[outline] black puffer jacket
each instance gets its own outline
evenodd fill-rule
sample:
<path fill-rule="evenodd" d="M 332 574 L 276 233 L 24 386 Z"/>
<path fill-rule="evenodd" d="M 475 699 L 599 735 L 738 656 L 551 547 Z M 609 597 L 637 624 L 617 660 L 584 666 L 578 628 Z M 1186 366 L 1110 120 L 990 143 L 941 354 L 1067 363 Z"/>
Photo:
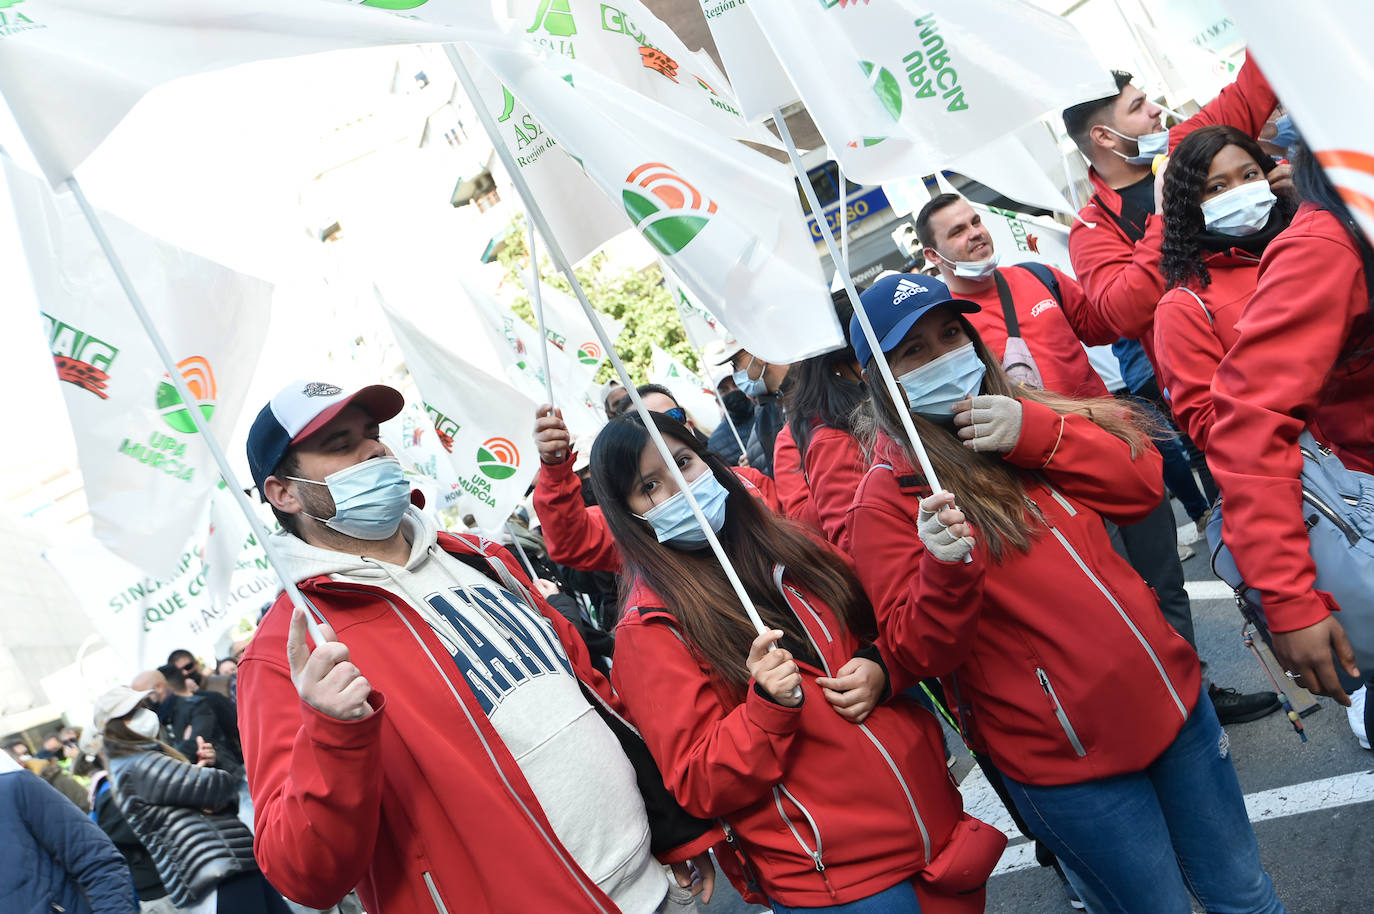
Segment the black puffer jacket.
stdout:
<path fill-rule="evenodd" d="M 152 751 L 110 760 L 116 801 L 133 830 L 150 853 L 174 906 L 188 907 L 230 876 L 259 869 L 254 859 L 252 834 L 235 814 L 239 780 L 224 770 L 201 767 Z"/>

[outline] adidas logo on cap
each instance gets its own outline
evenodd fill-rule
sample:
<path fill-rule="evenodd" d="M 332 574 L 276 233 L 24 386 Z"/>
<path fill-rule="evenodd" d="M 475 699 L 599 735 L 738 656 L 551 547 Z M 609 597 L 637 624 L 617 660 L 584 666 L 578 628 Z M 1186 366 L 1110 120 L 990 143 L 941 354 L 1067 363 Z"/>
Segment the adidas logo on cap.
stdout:
<path fill-rule="evenodd" d="M 906 279 L 901 279 L 897 284 L 892 303 L 895 305 L 899 304 L 915 294 L 929 292 L 928 288 L 916 282 Z"/>

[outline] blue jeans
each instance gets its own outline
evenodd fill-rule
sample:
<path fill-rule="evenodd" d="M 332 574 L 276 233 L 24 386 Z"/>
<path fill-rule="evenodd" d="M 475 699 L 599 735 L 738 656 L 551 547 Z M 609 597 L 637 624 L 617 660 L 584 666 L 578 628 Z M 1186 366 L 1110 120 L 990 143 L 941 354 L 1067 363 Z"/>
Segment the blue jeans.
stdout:
<path fill-rule="evenodd" d="M 919 914 L 920 909 L 915 891 L 910 882 L 905 881 L 893 887 L 863 899 L 844 904 L 819 907 L 792 908 L 773 901 L 771 905 L 775 914 L 792 914 L 792 912 L 809 912 L 809 914 Z"/>
<path fill-rule="evenodd" d="M 1026 785 L 1006 777 L 1007 788 L 1033 832 L 1056 853 L 1090 911 L 1154 914 L 1190 911 L 1189 891 L 1214 914 L 1281 914 L 1285 911 L 1261 865 L 1256 839 L 1250 824 L 1225 737 L 1208 697 L 1203 693 L 1184 727 L 1163 754 L 1143 771 L 1083 783 L 1049 787 Z"/>

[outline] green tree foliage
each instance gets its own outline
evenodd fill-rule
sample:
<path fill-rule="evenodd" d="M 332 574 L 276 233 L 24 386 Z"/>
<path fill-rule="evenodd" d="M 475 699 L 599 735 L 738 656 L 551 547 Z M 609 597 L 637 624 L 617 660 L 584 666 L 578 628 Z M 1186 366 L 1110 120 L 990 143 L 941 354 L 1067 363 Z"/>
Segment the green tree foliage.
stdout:
<path fill-rule="evenodd" d="M 655 345 L 674 356 L 692 371 L 700 372 L 699 357 L 687 340 L 685 331 L 656 262 L 643 270 L 613 268 L 604 253 L 597 252 L 575 273 L 594 308 L 623 322 L 625 326 L 616 343 L 616 349 L 636 383 L 648 383 L 653 362 L 651 346 Z M 521 270 L 527 267 L 529 260 L 524 215 L 518 213 L 513 220 L 504 249 L 496 257 L 506 271 L 506 280 L 522 287 Z M 565 277 L 555 271 L 548 257 L 540 255 L 541 282 L 571 294 L 571 288 Z M 528 293 L 521 292 L 513 304 L 513 311 L 532 326 L 537 325 Z M 596 380 L 601 383 L 614 376 L 615 372 L 608 361 L 600 369 Z"/>

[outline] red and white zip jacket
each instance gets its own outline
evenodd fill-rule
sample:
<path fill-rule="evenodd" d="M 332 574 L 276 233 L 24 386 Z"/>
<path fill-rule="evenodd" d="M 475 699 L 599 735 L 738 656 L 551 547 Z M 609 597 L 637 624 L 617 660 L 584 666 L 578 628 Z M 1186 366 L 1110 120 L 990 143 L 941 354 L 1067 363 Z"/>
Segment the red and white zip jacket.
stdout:
<path fill-rule="evenodd" d="M 804 703 L 792 709 L 763 698 L 751 683 L 742 701 L 688 645 L 659 597 L 641 585 L 633 589 L 617 633 L 617 658 L 611 674 L 617 693 L 635 719 L 675 798 L 691 814 L 723 821 L 752 873 L 742 874 L 718 848 L 717 856 L 736 881 L 752 876 L 767 896 L 789 906 L 828 906 L 856 901 L 911 878 L 939 853 L 961 816 L 962 800 L 946 769 L 938 721 L 924 708 L 900 695 L 877 707 L 861 726 L 845 721 L 827 702 L 815 678 L 831 675 L 853 657 L 861 645 L 851 633 L 841 630 L 831 609 L 791 585 L 781 565 L 774 570 L 775 585 L 809 638 L 822 667 L 800 662 Z M 982 911 L 982 895 L 975 900 L 921 898 L 922 911 Z M 740 891 L 757 896 L 745 883 Z"/>
<path fill-rule="evenodd" d="M 1210 253 L 1205 260 L 1212 282 L 1199 289 L 1196 283 L 1167 291 L 1158 303 L 1153 332 L 1155 360 L 1160 384 L 1168 393 L 1173 414 L 1194 444 L 1205 450 L 1214 417 L 1211 384 L 1221 360 L 1237 339 L 1236 322 L 1255 289 L 1260 258 L 1237 247 L 1228 251 Z"/>
<path fill-rule="evenodd" d="M 573 470 L 575 454 L 560 464 L 541 463 L 535 486 L 533 500 L 548 554 L 554 562 L 576 570 L 618 572 L 622 566 L 618 548 L 599 507 L 587 507 L 583 501 L 580 481 Z M 730 467 L 748 491 L 760 499 L 775 513 L 783 513 L 773 480 L 756 469 L 745 467 Z"/>
<path fill-rule="evenodd" d="M 617 914 L 618 907 L 577 864 L 558 838 L 523 774 L 435 633 L 403 600 L 381 587 L 335 582 L 324 568 L 298 582 L 304 597 L 323 614 L 372 686 L 372 716 L 348 723 L 321 714 L 303 701 L 292 683 L 285 649 L 292 604 L 281 595 L 266 615 L 240 665 L 238 683 L 241 735 L 255 815 L 255 854 L 267 879 L 289 898 L 313 908 L 329 908 L 355 886 L 370 914 L 506 914 L 515 910 Z M 529 579 L 504 547 L 472 537 L 438 533 L 438 547 L 525 596 L 552 625 L 588 697 L 620 716 L 624 708 L 592 666 L 582 641 L 570 624 L 527 584 Z M 724 838 L 713 828 L 658 856 L 666 863 L 688 859 Z"/>
<path fill-rule="evenodd" d="M 1021 436 L 1005 461 L 1032 472 L 1024 476 L 1032 538 L 1029 554 L 1011 550 L 994 564 L 980 540 L 971 563 L 943 563 L 926 552 L 917 532 L 918 502 L 931 491 L 891 439 L 883 437 L 849 515 L 850 544 L 862 582 L 873 599 L 883 642 L 898 662 L 918 676 L 940 676 L 972 745 L 989 753 L 999 769 L 1018 781 L 1045 786 L 1076 783 L 1139 770 L 1151 763 L 1175 738 L 1199 696 L 1200 672 L 1196 652 L 1167 624 L 1150 589 L 1112 547 L 1101 518 L 1125 525 L 1138 521 L 1160 504 L 1163 462 L 1149 444 L 1133 460 L 1128 445 L 1083 416 L 1062 416 L 1040 404 L 1024 400 Z"/>
<path fill-rule="evenodd" d="M 1268 245 L 1260 264 L 1255 291 L 1236 324 L 1237 338 L 1219 366 L 1211 387 L 1216 414 L 1205 455 L 1224 496 L 1223 535 L 1246 582 L 1260 591 L 1270 629 L 1284 633 L 1316 624 L 1337 606 L 1328 594 L 1314 589 L 1315 576 L 1301 501 L 1299 436 L 1305 427 L 1334 451 L 1348 468 L 1374 473 L 1374 331 L 1362 259 L 1348 232 L 1331 213 L 1304 202 L 1289 227 Z M 1350 358 L 1360 348 L 1367 354 Z"/>
<path fill-rule="evenodd" d="M 1121 338 L 1140 340 L 1157 373 L 1159 367 L 1153 349 L 1155 336 L 1152 328 L 1156 306 L 1165 290 L 1160 266 L 1163 229 L 1163 217 L 1151 213 L 1146 221 L 1144 238 L 1134 242 L 1113 217 L 1122 215 L 1122 198 L 1092 167 L 1088 170 L 1094 193 L 1070 231 L 1069 250 L 1074 272 L 1094 311 L 1094 324 L 1109 324 Z M 1256 63 L 1249 59 L 1237 74 L 1236 79 L 1199 112 L 1168 131 L 1170 153 L 1193 130 L 1213 124 L 1229 124 L 1251 136 L 1257 136 L 1277 103 L 1276 95 Z"/>

